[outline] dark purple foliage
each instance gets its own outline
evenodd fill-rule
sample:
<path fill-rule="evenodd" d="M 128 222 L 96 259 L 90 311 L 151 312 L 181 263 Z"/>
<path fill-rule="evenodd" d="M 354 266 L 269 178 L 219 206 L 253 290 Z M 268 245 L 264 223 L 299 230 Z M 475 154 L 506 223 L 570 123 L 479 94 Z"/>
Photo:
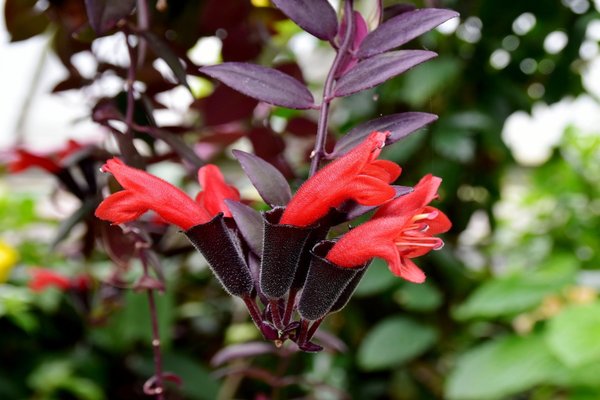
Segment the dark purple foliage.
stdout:
<path fill-rule="evenodd" d="M 118 21 L 127 16 L 132 12 L 136 4 L 136 0 L 85 0 L 86 9 L 91 27 L 99 35 L 105 34 L 115 26 Z"/>
<path fill-rule="evenodd" d="M 436 56 L 435 52 L 420 50 L 399 50 L 378 55 L 360 62 L 338 81 L 334 93 L 334 97 L 341 97 L 353 94 L 366 89 L 372 88 L 402 73 L 411 68 Z"/>
<path fill-rule="evenodd" d="M 278 206 L 283 206 L 287 204 L 291 198 L 291 191 L 286 179 L 275 167 L 255 155 L 238 150 L 234 150 L 233 153 L 244 171 L 265 202 L 273 207 Z"/>
<path fill-rule="evenodd" d="M 385 22 L 365 37 L 357 53 L 357 57 L 362 58 L 368 58 L 395 48 L 404 44 L 450 19 L 458 16 L 458 13 L 450 10 L 429 8 L 430 9 L 419 9 L 412 11 L 404 12 Z"/>
<path fill-rule="evenodd" d="M 211 366 L 219 366 L 232 360 L 265 354 L 272 353 L 276 350 L 272 344 L 261 342 L 250 342 L 246 343 L 238 344 L 226 347 L 215 354 L 211 360 Z"/>
<path fill-rule="evenodd" d="M 256 255 L 260 256 L 262 255 L 263 239 L 263 220 L 261 214 L 252 208 L 242 203 L 230 200 L 225 200 L 228 207 L 231 212 L 236 225 L 249 247 Z"/>
<path fill-rule="evenodd" d="M 366 138 L 372 131 L 379 131 L 384 132 L 388 130 L 391 134 L 385 143 L 389 145 L 405 137 L 426 125 L 438 119 L 438 117 L 433 114 L 418 112 L 405 112 L 407 113 L 394 114 L 372 120 L 361 124 L 355 127 L 339 139 L 335 146 L 333 151 L 328 158 L 336 158 L 341 156 L 351 150 Z"/>
<path fill-rule="evenodd" d="M 292 20 L 305 30 L 318 38 L 325 40 L 330 40 L 334 38 L 338 29 L 337 17 L 335 11 L 327 0 L 273 0 L 273 3 L 287 15 Z"/>
<path fill-rule="evenodd" d="M 185 69 L 181 61 L 173 51 L 162 39 L 150 32 L 146 31 L 141 33 L 142 35 L 154 53 L 165 61 L 172 71 L 175 77 L 179 83 L 190 89 L 187 82 Z"/>
<path fill-rule="evenodd" d="M 309 109 L 314 107 L 314 100 L 312 95 L 308 89 L 300 82 L 288 75 L 274 69 L 247 63 L 230 62 L 217 65 L 203 67 L 199 70 L 205 74 L 224 83 L 234 89 L 253 98 L 275 105 L 296 109 Z"/>

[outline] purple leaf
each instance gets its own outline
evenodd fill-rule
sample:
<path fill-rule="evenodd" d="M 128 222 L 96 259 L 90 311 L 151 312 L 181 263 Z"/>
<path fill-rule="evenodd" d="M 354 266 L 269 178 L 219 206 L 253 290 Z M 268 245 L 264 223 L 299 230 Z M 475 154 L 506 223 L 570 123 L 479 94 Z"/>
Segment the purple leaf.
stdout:
<path fill-rule="evenodd" d="M 390 19 L 403 13 L 415 10 L 416 6 L 412 4 L 402 3 L 394 5 L 387 7 L 385 7 L 383 11 L 383 21 L 386 21 Z"/>
<path fill-rule="evenodd" d="M 272 165 L 255 155 L 238 150 L 233 150 L 233 154 L 239 162 L 246 174 L 265 202 L 273 207 L 278 206 L 285 206 L 291 198 L 291 190 L 284 176 Z"/>
<path fill-rule="evenodd" d="M 386 145 L 394 143 L 430 123 L 438 119 L 437 115 L 419 112 L 407 112 L 405 113 L 393 114 L 366 122 L 355 127 L 338 140 L 332 152 L 327 158 L 336 158 L 341 156 L 351 150 L 363 141 L 371 132 L 376 131 L 384 132 L 388 131 L 392 134 L 386 139 Z"/>
<path fill-rule="evenodd" d="M 357 203 L 353 201 L 349 201 L 341 205 L 339 211 L 346 213 L 346 218 L 348 221 L 352 220 L 373 210 L 379 206 L 364 206 Z M 392 185 L 396 192 L 394 199 L 405 195 L 413 191 L 412 187 L 401 186 L 397 185 Z"/>
<path fill-rule="evenodd" d="M 172 71 L 178 82 L 183 85 L 191 91 L 191 90 L 187 82 L 185 68 L 181 61 L 168 45 L 162 39 L 148 31 L 140 32 L 154 53 L 159 57 L 165 61 Z"/>
<path fill-rule="evenodd" d="M 338 80 L 336 86 L 334 94 L 335 97 L 343 97 L 378 85 L 402 73 L 415 66 L 436 56 L 435 52 L 419 50 L 402 50 L 389 52 L 361 61 L 345 75 Z"/>
<path fill-rule="evenodd" d="M 292 20 L 306 31 L 320 39 L 325 40 L 330 40 L 334 38 L 337 32 L 338 28 L 336 12 L 332 7 L 327 0 L 273 0 L 273 3 L 285 14 Z"/>
<path fill-rule="evenodd" d="M 443 9 L 427 8 L 402 13 L 392 18 L 385 22 L 365 37 L 357 53 L 357 58 L 368 58 L 400 46 L 404 44 L 439 25 L 444 22 L 459 15 L 456 11 Z"/>
<path fill-rule="evenodd" d="M 230 210 L 240 232 L 250 248 L 256 255 L 261 256 L 262 254 L 263 230 L 263 220 L 261 215 L 259 212 L 244 204 L 236 201 L 226 199 L 225 202 Z"/>
<path fill-rule="evenodd" d="M 137 0 L 85 0 L 86 9 L 91 27 L 97 34 L 101 35 L 112 29 L 118 21 L 128 16 L 133 10 Z"/>
<path fill-rule="evenodd" d="M 347 351 L 348 349 L 347 345 L 338 337 L 329 332 L 321 330 L 317 330 L 314 337 L 316 339 L 320 342 L 324 344 L 327 348 L 341 353 Z"/>
<path fill-rule="evenodd" d="M 272 353 L 277 349 L 271 344 L 263 342 L 250 342 L 230 346 L 229 346 L 217 352 L 210 361 L 212 366 L 215 367 L 236 359 L 255 356 L 265 354 Z"/>
<path fill-rule="evenodd" d="M 227 63 L 200 68 L 201 72 L 209 76 L 246 95 L 265 102 L 279 106 L 295 109 L 311 109 L 314 105 L 314 100 L 312 95 L 305 85 L 294 78 L 277 70 L 258 65 L 247 63 L 229 62 Z"/>

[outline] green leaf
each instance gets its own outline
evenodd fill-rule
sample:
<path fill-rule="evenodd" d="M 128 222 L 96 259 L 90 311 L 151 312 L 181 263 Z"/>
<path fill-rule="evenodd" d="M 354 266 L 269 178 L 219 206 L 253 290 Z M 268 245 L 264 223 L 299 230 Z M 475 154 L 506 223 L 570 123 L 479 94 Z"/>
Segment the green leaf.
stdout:
<path fill-rule="evenodd" d="M 147 293 L 128 291 L 123 300 L 123 308 L 114 313 L 106 325 L 93 330 L 91 334 L 92 340 L 108 350 L 122 351 L 138 342 L 150 344 L 152 340 L 152 332 Z M 174 314 L 173 295 L 172 291 L 167 291 L 163 294 L 154 293 L 162 348 L 169 348 L 171 343 L 171 330 Z"/>
<path fill-rule="evenodd" d="M 394 367 L 402 364 L 421 354 L 431 347 L 435 342 L 437 338 L 437 334 L 434 329 L 404 317 L 393 317 L 385 320 L 376 325 L 367 335 L 361 344 L 358 350 L 358 363 L 361 368 L 365 370 L 376 370 Z"/>
<path fill-rule="evenodd" d="M 524 274 L 516 274 L 485 282 L 474 291 L 465 302 L 455 310 L 455 317 L 461 320 L 481 317 L 486 318 L 493 318 L 514 315 L 531 309 L 539 305 L 546 296 L 557 292 L 566 285 L 572 282 L 578 262 L 572 255 L 556 255 L 537 271 Z"/>
<path fill-rule="evenodd" d="M 468 400 L 481 400 L 505 398 L 510 395 L 524 391 L 544 382 L 552 382 L 557 369 L 562 367 L 550 352 L 541 336 L 536 335 L 525 337 L 510 336 L 481 345 L 470 350 L 459 359 L 456 366 L 449 376 L 446 384 L 445 393 L 447 399 Z"/>
<path fill-rule="evenodd" d="M 357 288 L 354 295 L 358 297 L 366 297 L 381 293 L 399 283 L 399 279 L 394 276 L 389 270 L 385 261 L 376 258 L 369 267 Z"/>
<path fill-rule="evenodd" d="M 549 321 L 546 338 L 552 352 L 563 362 L 567 365 L 573 367 L 594 361 L 600 361 L 600 302 L 589 304 L 571 306 Z"/>
<path fill-rule="evenodd" d="M 420 284 L 406 283 L 394 293 L 394 300 L 406 309 L 414 311 L 432 311 L 438 308 L 442 302 L 442 295 L 438 289 L 431 284 L 427 283 Z"/>
<path fill-rule="evenodd" d="M 180 390 L 185 394 L 187 398 L 194 400 L 212 400 L 218 398 L 219 384 L 215 377 L 211 376 L 211 371 L 205 367 L 196 360 L 184 354 L 172 353 L 168 353 L 164 355 L 164 367 L 166 371 L 172 372 L 179 376 L 183 382 Z"/>
<path fill-rule="evenodd" d="M 454 82 L 461 69 L 460 61 L 454 58 L 441 56 L 435 59 L 421 65 L 417 68 L 411 70 L 406 73 L 402 82 L 402 86 L 396 96 L 409 103 L 412 108 L 420 108 L 427 104 L 435 94 Z"/>

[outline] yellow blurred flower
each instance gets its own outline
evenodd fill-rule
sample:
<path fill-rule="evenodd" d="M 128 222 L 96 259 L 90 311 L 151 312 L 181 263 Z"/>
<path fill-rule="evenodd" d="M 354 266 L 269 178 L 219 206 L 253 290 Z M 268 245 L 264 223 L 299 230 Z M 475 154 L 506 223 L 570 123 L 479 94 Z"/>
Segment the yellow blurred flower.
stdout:
<path fill-rule="evenodd" d="M 11 271 L 18 259 L 18 254 L 15 249 L 4 242 L 0 240 L 0 283 L 5 282 L 8 278 Z"/>

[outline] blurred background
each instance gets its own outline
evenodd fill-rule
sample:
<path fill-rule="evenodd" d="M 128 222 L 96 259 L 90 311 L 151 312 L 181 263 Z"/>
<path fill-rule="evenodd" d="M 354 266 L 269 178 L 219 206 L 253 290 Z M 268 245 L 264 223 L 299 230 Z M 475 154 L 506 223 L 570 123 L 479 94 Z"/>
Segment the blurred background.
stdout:
<path fill-rule="evenodd" d="M 430 49 L 440 55 L 376 89 L 333 102 L 330 130 L 335 137 L 369 119 L 406 110 L 439 114 L 439 121 L 384 151 L 384 157 L 403 165 L 400 184 L 411 185 L 428 172 L 444 178 L 437 204 L 453 220 L 453 229 L 444 235 L 445 247 L 417 261 L 428 276 L 426 284 L 416 285 L 394 278 L 383 264 L 371 267 L 348 306 L 325 322 L 324 329 L 339 337 L 349 350 L 307 354 L 268 354 L 210 363 L 211 358 L 226 346 L 260 339 L 241 306 L 226 295 L 195 255 L 172 253 L 162 259 L 168 289 L 158 299 L 166 369 L 181 376 L 183 385 L 170 387 L 168 399 L 339 399 L 600 399 L 600 146 L 600 2 L 584 0 L 538 1 L 413 1 L 415 6 L 452 8 L 461 14 L 404 47 Z M 3 0 L 0 27 L 0 147 L 3 163 L 0 178 L 0 399 L 142 399 L 142 384 L 152 373 L 150 325 L 145 295 L 103 284 L 113 268 L 105 246 L 82 252 L 85 230 L 80 220 L 64 225 L 82 204 L 58 186 L 53 176 L 35 168 L 16 175 L 7 168 L 16 147 L 46 154 L 62 149 L 69 138 L 115 150 L 110 136 L 89 116 L 101 100 L 121 98 L 128 59 L 123 36 L 118 33 L 92 40 L 82 0 Z M 257 197 L 230 155 L 231 148 L 255 149 L 296 183 L 306 172 L 305 157 L 317 114 L 278 108 L 267 110 L 225 91 L 187 70 L 191 93 L 181 87 L 161 57 L 155 57 L 142 82 L 158 105 L 152 112 L 159 126 L 186 126 L 182 133 L 197 151 L 219 164 L 247 198 Z M 152 29 L 170 40 L 178 55 L 200 66 L 230 60 L 265 64 L 282 63 L 305 80 L 318 97 L 333 55 L 333 50 L 280 15 L 266 0 L 169 1 L 166 11 L 157 11 L 151 1 Z M 251 365 L 296 379 L 289 385 L 275 388 L 269 379 L 227 373 L 229 368 Z M 39 291 L 31 284 L 37 268 L 51 269 L 71 279 L 71 288 L 58 285 Z M 185 172 L 175 162 L 157 164 L 153 171 L 170 180 L 185 182 Z M 263 135 L 249 124 L 230 130 L 232 121 L 249 121 L 260 114 L 273 130 Z M 374 9 L 373 0 L 360 0 L 356 5 L 367 18 Z M 84 274 L 91 283 L 75 287 L 73 279 Z M 135 277 L 135 266 L 126 272 Z"/>

